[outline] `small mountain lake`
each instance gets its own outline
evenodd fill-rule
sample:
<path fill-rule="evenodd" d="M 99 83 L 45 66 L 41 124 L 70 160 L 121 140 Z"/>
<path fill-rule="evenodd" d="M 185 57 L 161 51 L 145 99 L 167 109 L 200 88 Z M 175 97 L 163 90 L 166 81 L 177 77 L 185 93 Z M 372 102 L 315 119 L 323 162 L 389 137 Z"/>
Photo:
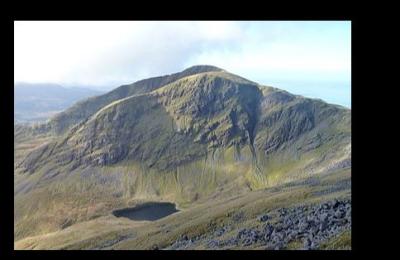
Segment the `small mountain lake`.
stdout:
<path fill-rule="evenodd" d="M 132 208 L 128 208 L 120 209 L 113 211 L 112 214 L 117 217 L 123 217 L 128 218 L 132 220 L 139 221 L 147 220 L 148 221 L 154 221 L 165 217 L 174 213 L 178 212 L 174 203 L 164 202 L 149 202 L 137 206 Z"/>

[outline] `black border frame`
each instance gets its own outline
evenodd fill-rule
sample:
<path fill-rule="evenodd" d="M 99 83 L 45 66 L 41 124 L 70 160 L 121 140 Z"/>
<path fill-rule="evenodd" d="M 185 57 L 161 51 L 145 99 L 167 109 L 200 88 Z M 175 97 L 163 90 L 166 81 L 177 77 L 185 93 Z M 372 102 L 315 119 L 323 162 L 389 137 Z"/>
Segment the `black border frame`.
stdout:
<path fill-rule="evenodd" d="M 358 208 L 361 203 L 359 192 L 361 178 L 358 174 L 358 147 L 353 144 L 361 141 L 358 137 L 357 115 L 359 107 L 356 91 L 360 84 L 359 80 L 360 76 L 358 68 L 361 64 L 358 59 L 360 54 L 358 50 L 359 40 L 360 21 L 358 17 L 349 14 L 347 7 L 333 15 L 332 13 L 321 15 L 306 13 L 299 15 L 277 14 L 271 15 L 263 14 L 263 8 L 261 4 L 252 6 L 251 10 L 244 8 L 240 11 L 240 15 L 228 12 L 220 14 L 216 13 L 208 14 L 181 14 L 174 17 L 170 17 L 164 13 L 158 14 L 150 18 L 146 17 L 146 12 L 132 13 L 122 7 L 117 8 L 118 12 L 107 15 L 105 20 L 350 20 L 352 24 L 352 85 L 351 89 L 352 137 L 352 216 L 354 220 L 352 226 L 352 251 L 270 251 L 266 252 L 258 251 L 211 251 L 193 252 L 174 251 L 170 252 L 162 251 L 44 251 L 14 251 L 13 214 L 13 175 L 9 174 L 14 171 L 13 159 L 14 145 L 12 140 L 13 130 L 10 126 L 14 124 L 13 105 L 14 94 L 10 84 L 14 84 L 13 75 L 13 67 L 6 65 L 5 70 L 7 81 L 1 104 L 3 112 L 3 125 L 2 130 L 7 149 L 2 149 L 2 160 L 6 166 L 1 183 L 1 204 L 5 206 L 0 215 L 0 255 L 9 256 L 38 256 L 46 255 L 50 257 L 93 256 L 132 256 L 136 257 L 145 256 L 163 257 L 184 256 L 197 256 L 206 257 L 210 256 L 221 257 L 231 257 L 235 255 L 250 256 L 296 257 L 300 256 L 309 257 L 337 257 L 353 256 L 361 247 L 359 233 L 360 229 Z M 8 57 L 7 64 L 11 64 L 13 44 L 13 20 L 85 20 L 85 11 L 89 11 L 90 7 L 85 10 L 78 15 L 67 8 L 63 14 L 49 13 L 44 9 L 34 14 L 29 10 L 35 10 L 32 2 L 26 6 L 26 12 L 13 13 L 7 17 L 6 24 L 8 31 L 6 46 Z M 102 20 L 97 14 L 91 20 Z M 331 7 L 327 5 L 325 9 Z M 258 8 L 262 9 L 253 11 Z M 69 10 L 71 13 L 66 14 Z"/>

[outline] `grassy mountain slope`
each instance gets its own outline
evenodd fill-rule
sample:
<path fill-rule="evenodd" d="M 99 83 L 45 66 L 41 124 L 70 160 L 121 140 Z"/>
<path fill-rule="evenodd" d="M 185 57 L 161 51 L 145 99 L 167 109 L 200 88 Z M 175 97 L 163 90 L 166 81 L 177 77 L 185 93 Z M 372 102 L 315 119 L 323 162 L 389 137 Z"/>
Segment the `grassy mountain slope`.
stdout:
<path fill-rule="evenodd" d="M 79 102 L 65 111 L 62 112 L 53 117 L 51 121 L 51 126 L 56 133 L 64 133 L 74 125 L 83 121 L 98 111 L 98 110 L 112 102 L 132 95 L 147 93 L 155 89 L 163 86 L 181 78 L 198 73 L 210 71 L 217 71 L 222 69 L 211 66 L 194 66 L 181 72 L 169 75 L 151 78 L 139 81 L 129 85 L 123 85 L 103 95 L 98 96 Z"/>
<path fill-rule="evenodd" d="M 288 185 L 281 185 L 270 188 L 236 194 L 227 198 L 216 197 L 212 200 L 199 200 L 195 206 L 182 210 L 178 213 L 154 222 L 142 221 L 133 221 L 123 218 L 117 218 L 110 214 L 79 223 L 65 228 L 59 231 L 34 236 L 19 240 L 15 244 L 16 249 L 141 249 L 166 248 L 184 235 L 190 238 L 201 237 L 201 243 L 194 243 L 186 249 L 209 249 L 207 241 L 218 240 L 223 240 L 233 236 L 244 227 L 256 228 L 263 225 L 259 220 L 259 216 L 284 207 L 288 208 L 298 205 L 305 205 L 318 203 L 335 198 L 345 198 L 349 196 L 349 186 L 342 190 L 338 189 L 328 192 L 324 192 L 341 182 L 350 180 L 350 170 L 334 172 L 318 178 L 318 183 L 305 181 Z M 338 236 L 334 236 L 321 245 L 319 249 L 351 249 L 351 240 L 347 231 Z M 290 243 L 286 249 L 301 249 L 303 245 L 301 240 Z M 234 247 L 231 249 L 265 249 L 256 244 L 250 244 L 241 248 Z M 229 230 L 222 235 L 216 235 L 224 227 Z"/>
<path fill-rule="evenodd" d="M 63 134 L 53 135 L 51 140 L 27 152 L 16 167 L 15 188 L 15 232 L 16 240 L 65 228 L 74 224 L 107 215 L 115 208 L 133 205 L 141 201 L 176 201 L 181 208 L 189 209 L 201 203 L 218 199 L 226 200 L 253 190 L 275 187 L 295 180 L 318 176 L 327 176 L 332 172 L 351 167 L 351 149 L 350 110 L 320 101 L 293 95 L 281 90 L 260 85 L 214 67 L 195 67 L 188 71 L 157 79 L 158 84 L 152 79 L 130 87 L 122 87 L 97 99 L 73 107 L 50 124 L 60 126 Z"/>

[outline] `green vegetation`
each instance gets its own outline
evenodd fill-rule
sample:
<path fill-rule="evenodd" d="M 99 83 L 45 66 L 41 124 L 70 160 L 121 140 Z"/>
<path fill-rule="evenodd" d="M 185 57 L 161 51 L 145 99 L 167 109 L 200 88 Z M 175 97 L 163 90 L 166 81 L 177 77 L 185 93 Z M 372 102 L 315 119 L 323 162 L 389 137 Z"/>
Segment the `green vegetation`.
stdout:
<path fill-rule="evenodd" d="M 351 250 L 351 231 L 346 231 L 337 237 L 333 238 L 327 242 L 320 246 L 320 249 L 329 250 Z"/>
<path fill-rule="evenodd" d="M 291 187 L 277 186 L 273 188 L 262 189 L 255 191 L 240 192 L 234 195 L 224 197 L 224 192 L 220 191 L 221 196 L 206 199 L 202 199 L 177 213 L 154 222 L 145 222 L 131 221 L 123 218 L 119 218 L 109 215 L 78 223 L 60 231 L 20 240 L 16 242 L 16 248 L 24 248 L 35 247 L 35 249 L 60 248 L 65 249 L 86 249 L 95 248 L 112 241 L 117 237 L 129 237 L 129 239 L 124 239 L 117 243 L 112 245 L 112 249 L 149 249 L 154 245 L 161 247 L 169 245 L 182 234 L 192 237 L 213 232 L 217 228 L 223 226 L 230 226 L 232 230 L 224 235 L 228 237 L 242 228 L 256 227 L 262 225 L 257 219 L 260 214 L 284 207 L 289 207 L 328 200 L 334 197 L 338 198 L 348 196 L 344 190 L 335 193 L 317 196 L 312 194 L 320 187 L 312 187 L 305 184 L 300 184 Z M 321 182 L 331 186 L 339 180 L 350 178 L 350 173 L 340 171 L 321 178 Z M 342 248 L 338 238 L 330 240 L 324 247 L 334 249 L 338 246 Z M 299 243 L 292 243 L 288 249 L 298 249 Z M 346 232 L 342 237 L 342 241 L 348 241 L 349 236 Z"/>
<path fill-rule="evenodd" d="M 77 103 L 65 111 L 60 113 L 51 119 L 50 125 L 52 130 L 57 133 L 64 133 L 66 132 L 75 125 L 85 121 L 103 107 L 117 100 L 134 95 L 148 93 L 154 90 L 170 83 L 184 77 L 203 72 L 220 70 L 221 69 L 211 66 L 195 66 L 182 71 L 182 72 L 164 76 L 151 78 L 139 81 L 129 85 L 124 85 L 103 95 L 89 98 L 88 99 Z"/>
<path fill-rule="evenodd" d="M 120 236 L 123 228 L 110 217 L 110 211 L 148 201 L 174 201 L 182 212 L 159 221 L 171 229 L 167 236 L 162 232 L 163 228 L 137 223 L 132 227 L 127 223 L 129 232 L 137 234 L 135 239 L 117 247 L 146 248 L 155 243 L 166 245 L 183 233 L 194 235 L 209 231 L 221 223 L 235 225 L 231 214 L 244 211 L 245 225 L 256 225 L 253 218 L 263 210 L 304 201 L 322 199 L 310 195 L 349 176 L 351 129 L 351 115 L 349 110 L 291 94 L 275 88 L 262 86 L 214 67 L 194 67 L 180 73 L 145 80 L 121 87 L 109 93 L 79 103 L 56 117 L 50 123 L 32 127 L 15 125 L 15 219 L 15 242 L 23 248 L 47 248 L 43 241 L 55 239 L 48 247 L 67 248 L 89 248 Z M 98 235 L 89 232 L 80 238 L 70 239 L 67 231 L 91 228 L 106 224 Z M 321 182 L 320 186 L 285 187 L 286 184 L 312 177 Z"/>

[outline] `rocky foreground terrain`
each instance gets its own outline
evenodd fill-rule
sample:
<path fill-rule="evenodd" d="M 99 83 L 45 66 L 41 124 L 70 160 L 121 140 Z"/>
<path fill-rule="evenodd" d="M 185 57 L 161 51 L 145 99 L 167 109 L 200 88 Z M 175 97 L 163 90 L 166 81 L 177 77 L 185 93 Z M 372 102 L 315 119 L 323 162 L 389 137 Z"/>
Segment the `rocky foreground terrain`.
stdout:
<path fill-rule="evenodd" d="M 288 183 L 270 188 L 252 191 L 240 195 L 212 200 L 199 200 L 198 205 L 185 208 L 179 207 L 180 211 L 154 221 L 137 221 L 124 217 L 118 217 L 111 214 L 68 226 L 59 231 L 27 238 L 17 241 L 15 245 L 16 249 L 84 249 L 97 250 L 120 249 L 196 250 L 255 249 L 260 250 L 351 249 L 351 196 L 350 189 L 351 185 L 349 171 L 346 170 L 307 180 Z"/>
<path fill-rule="evenodd" d="M 230 226 L 223 226 L 216 229 L 214 233 L 191 238 L 185 235 L 180 238 L 171 245 L 164 249 L 190 249 L 195 247 L 199 244 L 206 244 L 206 249 L 228 249 L 238 247 L 244 248 L 257 245 L 269 250 L 275 250 L 286 249 L 290 243 L 297 242 L 302 242 L 301 249 L 318 249 L 321 244 L 343 232 L 351 229 L 351 200 L 334 200 L 311 206 L 304 205 L 292 208 L 284 208 L 261 215 L 257 220 L 264 224 L 259 228 L 245 228 L 232 232 Z M 221 239 L 219 238 L 226 233 L 230 233 L 229 238 Z"/>

